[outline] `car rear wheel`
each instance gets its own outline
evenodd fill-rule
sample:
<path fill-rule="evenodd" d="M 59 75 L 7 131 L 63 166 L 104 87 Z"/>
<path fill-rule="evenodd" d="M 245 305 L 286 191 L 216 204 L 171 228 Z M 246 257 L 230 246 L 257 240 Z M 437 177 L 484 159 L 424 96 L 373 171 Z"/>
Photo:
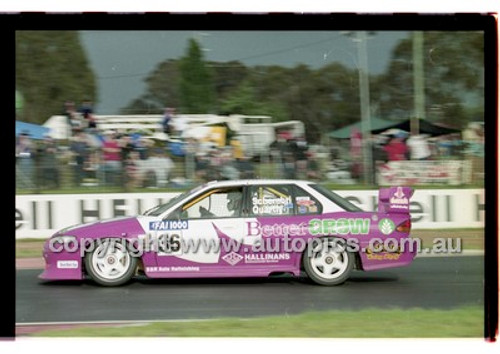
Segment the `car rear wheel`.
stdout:
<path fill-rule="evenodd" d="M 137 266 L 137 258 L 130 255 L 124 242 L 116 239 L 106 239 L 96 243 L 93 250 L 85 255 L 85 264 L 87 272 L 92 279 L 98 284 L 106 286 L 116 286 L 121 285 L 127 282 L 134 276 Z"/>
<path fill-rule="evenodd" d="M 349 252 L 346 247 L 344 240 L 336 238 L 328 238 L 326 239 L 319 239 L 317 243 L 312 243 L 305 252 L 303 258 L 303 265 L 307 275 L 314 282 L 318 284 L 330 286 L 342 284 L 349 277 L 351 272 L 354 267 L 355 258 L 353 253 Z"/>

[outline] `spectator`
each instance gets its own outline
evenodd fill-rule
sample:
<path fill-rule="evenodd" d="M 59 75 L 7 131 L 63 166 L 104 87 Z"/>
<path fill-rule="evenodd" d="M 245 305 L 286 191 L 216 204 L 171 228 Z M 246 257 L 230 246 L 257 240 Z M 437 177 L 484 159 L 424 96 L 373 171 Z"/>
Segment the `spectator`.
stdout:
<path fill-rule="evenodd" d="M 94 115 L 92 114 L 94 113 L 84 113 L 83 116 L 83 118 L 86 123 L 84 124 L 88 129 L 93 130 L 97 129 L 97 123 Z"/>
<path fill-rule="evenodd" d="M 86 159 L 85 159 L 83 167 L 83 177 L 85 181 L 86 179 L 88 185 L 98 185 L 98 172 L 101 165 L 101 158 L 99 150 L 95 150 L 89 147 Z"/>
<path fill-rule="evenodd" d="M 426 160 L 430 158 L 431 154 L 428 144 L 426 135 L 413 135 L 408 138 L 406 142 L 410 152 L 410 156 L 412 160 Z"/>
<path fill-rule="evenodd" d="M 146 187 L 164 187 L 168 184 L 170 175 L 170 171 L 173 169 L 174 165 L 173 161 L 169 158 L 161 148 L 153 149 L 153 155 L 140 163 L 142 177 L 144 181 Z"/>
<path fill-rule="evenodd" d="M 405 135 L 401 133 L 397 133 L 389 142 L 384 148 L 388 156 L 388 161 L 397 161 L 406 160 L 407 158 L 408 149 L 404 141 Z"/>
<path fill-rule="evenodd" d="M 307 171 L 307 155 L 308 147 L 307 142 L 303 136 L 299 136 L 295 141 L 293 145 L 294 149 L 294 158 L 296 162 L 297 178 L 302 179 L 306 177 Z"/>
<path fill-rule="evenodd" d="M 82 103 L 81 108 L 80 106 L 79 111 L 81 114 L 83 116 L 94 113 L 93 110 L 93 105 L 91 100 L 89 99 L 85 99 Z"/>
<path fill-rule="evenodd" d="M 66 116 L 67 122 L 70 127 L 71 131 L 70 136 L 74 136 L 76 135 L 78 131 L 82 130 L 83 126 L 83 124 L 81 116 L 76 110 L 75 105 L 73 101 L 66 101 L 64 105 L 64 115 Z"/>
<path fill-rule="evenodd" d="M 118 185 L 119 177 L 122 172 L 121 153 L 121 148 L 119 143 L 117 139 L 117 135 L 115 131 L 107 131 L 105 134 L 104 143 L 103 141 L 102 149 L 104 177 L 105 182 L 109 182 L 113 185 Z"/>
<path fill-rule="evenodd" d="M 255 178 L 255 170 L 251 157 L 247 156 L 243 156 L 242 158 L 238 159 L 237 158 L 236 164 L 238 167 L 239 172 L 240 170 L 240 178 L 245 179 L 251 179 Z"/>
<path fill-rule="evenodd" d="M 165 109 L 164 115 L 162 120 L 162 124 L 163 132 L 168 135 L 171 135 L 173 131 L 173 123 L 172 119 L 175 114 L 175 108 L 170 108 L 170 107 Z"/>
<path fill-rule="evenodd" d="M 33 167 L 34 147 L 28 132 L 22 132 L 19 136 L 16 145 L 16 162 L 19 168 L 20 179 L 19 181 L 22 187 L 28 188 L 34 186 L 33 181 Z"/>
<path fill-rule="evenodd" d="M 202 181 L 207 181 L 208 179 L 208 170 L 210 163 L 210 159 L 206 151 L 200 150 L 196 152 L 195 159 L 195 174 L 196 178 Z"/>
<path fill-rule="evenodd" d="M 70 144 L 70 150 L 73 154 L 74 158 L 74 186 L 80 186 L 83 181 L 85 172 L 84 171 L 85 166 L 87 161 L 89 145 L 87 141 L 86 133 L 82 131 L 77 131 Z"/>
<path fill-rule="evenodd" d="M 306 154 L 308 154 L 307 169 L 307 178 L 311 180 L 315 180 L 317 181 L 321 179 L 320 166 L 318 160 L 315 154 L 311 151 Z"/>
<path fill-rule="evenodd" d="M 79 109 L 82 119 L 82 129 L 96 129 L 96 123 L 94 115 L 93 102 L 89 99 L 85 99 Z"/>
<path fill-rule="evenodd" d="M 291 152 L 287 152 L 284 156 L 283 165 L 284 178 L 287 179 L 294 179 L 296 178 L 296 174 L 295 162 L 293 154 Z"/>
<path fill-rule="evenodd" d="M 38 181 L 40 181 L 42 187 L 52 187 L 57 189 L 60 187 L 59 180 L 59 174 L 57 156 L 58 149 L 53 139 L 47 136 L 40 144 L 37 150 L 38 170 L 39 176 Z"/>
<path fill-rule="evenodd" d="M 134 150 L 135 152 L 135 146 L 129 134 L 124 134 L 118 139 L 118 143 L 120 147 L 121 164 L 124 168 L 124 172 L 126 172 L 122 174 L 122 184 L 126 186 L 128 178 L 126 168 L 126 166 L 129 161 L 129 156 Z"/>
<path fill-rule="evenodd" d="M 271 143 L 269 147 L 270 147 L 270 154 L 273 162 L 274 162 L 276 169 L 276 176 L 282 177 L 285 175 L 284 166 L 285 155 L 288 149 L 288 146 L 286 140 L 286 133 L 282 132 L 278 132 L 276 140 Z"/>
<path fill-rule="evenodd" d="M 129 190 L 135 188 L 140 187 L 142 182 L 142 177 L 139 170 L 140 157 L 139 152 L 135 151 L 131 151 L 127 156 L 126 160 L 124 162 L 124 169 L 125 173 L 124 184 L 126 189 Z"/>

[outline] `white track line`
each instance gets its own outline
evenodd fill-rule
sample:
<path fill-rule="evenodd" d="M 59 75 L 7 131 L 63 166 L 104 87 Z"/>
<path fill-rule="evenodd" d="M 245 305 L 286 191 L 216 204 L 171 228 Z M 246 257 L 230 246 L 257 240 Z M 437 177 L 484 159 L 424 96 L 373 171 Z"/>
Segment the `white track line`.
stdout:
<path fill-rule="evenodd" d="M 219 319 L 171 319 L 169 320 L 122 320 L 100 321 L 79 321 L 57 322 L 38 322 L 20 323 L 16 323 L 16 327 L 41 326 L 56 326 L 79 325 L 130 325 L 139 324 L 160 323 L 195 322 L 204 322 L 215 321 Z"/>
<path fill-rule="evenodd" d="M 416 258 L 438 257 L 452 257 L 473 256 L 484 256 L 484 250 L 464 250 L 459 253 L 435 253 L 431 252 L 427 253 L 425 252 L 421 252 L 417 254 Z"/>

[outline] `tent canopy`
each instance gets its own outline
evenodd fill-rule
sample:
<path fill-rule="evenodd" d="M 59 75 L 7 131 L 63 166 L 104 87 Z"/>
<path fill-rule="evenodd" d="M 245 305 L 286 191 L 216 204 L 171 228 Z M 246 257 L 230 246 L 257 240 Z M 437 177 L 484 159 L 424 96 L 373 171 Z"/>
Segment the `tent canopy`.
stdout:
<path fill-rule="evenodd" d="M 362 131 L 361 122 L 358 122 L 347 126 L 331 132 L 327 135 L 332 138 L 343 139 L 347 139 L 351 137 L 351 134 L 354 129 L 357 129 L 358 131 Z M 379 129 L 383 131 L 390 128 L 395 122 L 391 120 L 386 120 L 378 118 L 371 118 L 370 122 L 372 131 L 376 129 L 379 130 Z"/>
<path fill-rule="evenodd" d="M 420 134 L 427 134 L 431 136 L 447 135 L 448 134 L 460 133 L 461 130 L 449 128 L 436 124 L 434 124 L 426 120 L 419 119 L 419 128 Z M 404 121 L 396 123 L 389 127 L 390 128 L 398 129 L 410 132 L 411 128 L 411 120 L 408 119 Z M 386 129 L 372 129 L 372 133 L 378 134 L 384 131 Z"/>
<path fill-rule="evenodd" d="M 409 119 L 402 121 L 385 120 L 378 118 L 371 118 L 371 133 L 375 134 L 379 134 L 389 129 L 399 129 L 410 132 L 411 120 Z M 419 118 L 419 126 L 420 134 L 427 134 L 433 136 L 437 136 L 462 132 L 458 129 L 454 129 L 441 126 Z M 330 138 L 346 139 L 350 138 L 353 129 L 357 129 L 361 132 L 361 121 L 331 132 L 329 134 Z"/>
<path fill-rule="evenodd" d="M 36 124 L 28 123 L 20 121 L 16 121 L 16 127 L 15 125 L 16 133 L 16 137 L 23 133 L 25 133 L 29 135 L 31 139 L 43 139 L 50 134 L 50 129 Z"/>

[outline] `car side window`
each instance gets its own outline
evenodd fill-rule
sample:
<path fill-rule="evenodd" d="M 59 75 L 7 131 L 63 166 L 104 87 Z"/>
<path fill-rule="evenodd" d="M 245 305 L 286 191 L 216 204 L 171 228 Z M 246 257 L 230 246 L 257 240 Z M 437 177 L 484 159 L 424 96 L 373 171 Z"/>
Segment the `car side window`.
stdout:
<path fill-rule="evenodd" d="M 182 218 L 195 219 L 218 218 L 238 217 L 241 215 L 243 196 L 243 188 L 241 187 L 236 188 L 233 187 L 229 188 L 219 188 L 208 191 L 201 195 L 194 198 L 182 206 Z"/>
<path fill-rule="evenodd" d="M 292 186 L 284 185 L 259 185 L 250 187 L 250 214 L 257 216 L 279 216 L 294 215 L 294 207 L 292 190 Z"/>
<path fill-rule="evenodd" d="M 307 192 L 301 188 L 297 186 L 295 186 L 294 194 L 297 211 L 297 215 L 303 215 L 320 214 L 322 211 L 322 207 L 319 201 Z"/>

